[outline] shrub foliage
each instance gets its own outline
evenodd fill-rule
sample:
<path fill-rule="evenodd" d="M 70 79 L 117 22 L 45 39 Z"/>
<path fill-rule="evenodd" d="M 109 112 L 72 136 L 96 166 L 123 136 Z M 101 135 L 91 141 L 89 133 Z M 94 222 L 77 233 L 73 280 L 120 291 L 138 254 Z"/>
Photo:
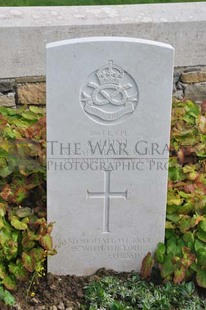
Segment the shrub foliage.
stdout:
<path fill-rule="evenodd" d="M 46 219 L 46 155 L 45 151 L 46 143 L 45 113 L 43 109 L 36 107 L 30 107 L 28 111 L 24 108 L 15 110 L 0 107 L 0 112 L 0 276 L 1 282 L 8 290 L 15 290 L 17 285 L 17 281 L 23 281 L 28 280 L 29 274 L 40 269 L 47 255 L 53 253 L 52 239 L 50 234 L 52 229 L 52 224 L 47 224 Z"/>
<path fill-rule="evenodd" d="M 88 306 L 82 306 L 82 309 L 96 310 L 100 309 L 123 310 L 143 309 L 146 310 L 152 309 L 165 310 L 172 310 L 179 309 L 184 310 L 201 309 L 205 309 L 206 302 L 195 295 L 195 286 L 193 282 L 181 284 L 182 285 L 175 285 L 169 282 L 164 285 L 154 285 L 153 283 L 149 283 L 140 279 L 139 275 L 134 273 L 125 279 L 119 279 L 114 276 L 108 276 L 90 283 L 85 289 L 85 298 Z"/>
<path fill-rule="evenodd" d="M 174 283 L 180 283 L 184 280 L 195 279 L 199 286 L 206 288 L 206 101 L 200 106 L 191 101 L 187 100 L 182 102 L 176 100 L 173 104 L 171 129 L 170 158 L 168 189 L 166 224 L 166 233 L 165 244 L 161 243 L 158 244 L 155 255 L 155 260 L 159 265 L 161 276 L 165 282 L 173 280 Z M 143 263 L 142 273 L 144 278 L 148 277 L 151 272 L 152 265 L 151 262 L 152 258 L 149 253 Z"/>

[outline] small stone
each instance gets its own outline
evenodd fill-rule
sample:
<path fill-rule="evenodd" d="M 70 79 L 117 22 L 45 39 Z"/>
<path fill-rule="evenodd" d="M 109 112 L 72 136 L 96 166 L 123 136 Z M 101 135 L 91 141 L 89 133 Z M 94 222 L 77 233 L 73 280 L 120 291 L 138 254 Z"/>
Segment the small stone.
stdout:
<path fill-rule="evenodd" d="M 19 304 L 15 304 L 13 307 L 16 309 L 14 310 L 23 310 Z"/>
<path fill-rule="evenodd" d="M 0 82 L 0 92 L 2 93 L 11 92 L 9 91 L 14 91 L 15 81 L 14 79 L 1 79 Z"/>
<path fill-rule="evenodd" d="M 16 103 L 15 105 L 15 101 L 14 94 L 13 93 L 5 95 L 1 93 L 0 94 L 0 106 L 5 107 L 15 107 Z"/>
<path fill-rule="evenodd" d="M 36 304 L 40 303 L 39 302 L 39 300 L 38 299 L 34 297 L 34 298 L 31 299 L 32 302 Z"/>
<path fill-rule="evenodd" d="M 63 302 L 62 302 L 58 305 L 58 309 L 63 310 L 65 310 L 65 307 Z"/>
<path fill-rule="evenodd" d="M 178 90 L 173 93 L 173 97 L 177 99 L 182 100 L 184 96 L 183 90 Z"/>
<path fill-rule="evenodd" d="M 183 90 L 184 88 L 184 84 L 180 82 L 178 82 L 177 85 L 177 89 L 179 90 Z"/>
<path fill-rule="evenodd" d="M 67 308 L 65 309 L 71 308 L 72 310 L 75 306 L 75 303 L 72 301 L 67 300 L 65 303 L 65 304 Z"/>
<path fill-rule="evenodd" d="M 197 83 L 204 82 L 206 81 L 206 71 L 196 71 L 192 72 L 182 73 L 181 77 L 180 78 L 181 82 L 189 84 L 193 83 Z"/>
<path fill-rule="evenodd" d="M 58 308 L 54 305 L 52 306 L 50 306 L 49 310 L 58 310 Z"/>
<path fill-rule="evenodd" d="M 42 104 L 45 105 L 46 103 L 46 84 L 43 82 L 39 83 L 34 83 L 18 84 L 17 87 L 17 92 L 18 104 L 22 104 L 29 105 L 33 104 L 36 105 Z"/>

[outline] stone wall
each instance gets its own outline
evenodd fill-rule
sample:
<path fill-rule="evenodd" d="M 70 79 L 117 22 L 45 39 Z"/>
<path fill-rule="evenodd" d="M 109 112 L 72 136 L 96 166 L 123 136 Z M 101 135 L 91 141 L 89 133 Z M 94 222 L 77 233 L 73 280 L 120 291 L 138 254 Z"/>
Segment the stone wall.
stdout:
<path fill-rule="evenodd" d="M 206 66 L 198 66 L 194 67 L 175 68 L 174 72 L 174 76 L 173 95 L 178 99 L 184 99 L 184 98 L 196 101 L 202 101 L 206 100 Z"/>
<path fill-rule="evenodd" d="M 46 82 L 44 76 L 40 76 L 38 77 L 26 77 L 6 79 L 0 79 L 0 106 L 10 107 L 14 108 L 20 105 L 37 105 L 44 106 L 46 103 Z M 175 68 L 174 73 L 173 96 L 178 99 L 188 99 L 196 101 L 202 101 L 206 100 L 206 66 L 199 66 L 197 67 L 191 67 Z"/>
<path fill-rule="evenodd" d="M 39 105 L 44 106 L 46 103 L 46 84 L 44 75 L 39 77 L 25 77 L 6 79 L 0 79 L 0 106 L 11 107 L 13 108 L 19 105 Z"/>

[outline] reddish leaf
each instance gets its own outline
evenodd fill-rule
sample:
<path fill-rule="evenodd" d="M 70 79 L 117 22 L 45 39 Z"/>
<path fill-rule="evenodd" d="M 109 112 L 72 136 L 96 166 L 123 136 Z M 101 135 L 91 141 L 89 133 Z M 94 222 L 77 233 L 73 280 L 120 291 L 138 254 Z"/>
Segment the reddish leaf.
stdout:
<path fill-rule="evenodd" d="M 148 252 L 146 256 L 144 258 L 142 262 L 141 272 L 140 273 L 142 278 L 145 279 L 149 278 L 150 274 L 151 274 L 152 268 L 154 264 L 154 259 L 152 257 L 150 252 Z"/>
<path fill-rule="evenodd" d="M 12 196 L 13 198 L 13 193 L 11 188 L 9 184 L 6 184 L 3 188 L 0 194 L 1 197 L 6 201 L 11 202 Z"/>
<path fill-rule="evenodd" d="M 15 290 L 17 289 L 17 285 L 15 280 L 14 277 L 10 276 L 6 276 L 3 280 L 2 282 L 8 290 Z"/>
<path fill-rule="evenodd" d="M 36 267 L 35 261 L 33 257 L 29 252 L 23 252 L 22 255 L 22 259 L 23 265 L 29 272 L 33 272 L 35 269 L 35 265 Z"/>
<path fill-rule="evenodd" d="M 42 246 L 44 249 L 49 251 L 52 250 L 53 246 L 53 243 L 52 238 L 49 234 L 45 234 L 47 235 L 42 236 L 39 241 Z"/>
<path fill-rule="evenodd" d="M 45 253 L 44 249 L 43 249 L 39 247 L 40 248 L 35 248 L 30 251 L 31 256 L 35 259 L 34 260 L 39 262 L 40 261 L 44 259 L 45 257 Z"/>
<path fill-rule="evenodd" d="M 194 193 L 195 189 L 195 185 L 193 184 L 186 184 L 184 187 L 184 191 L 187 193 Z"/>
<path fill-rule="evenodd" d="M 186 274 L 186 268 L 184 267 L 179 268 L 181 269 L 176 269 L 174 272 L 174 278 L 173 280 L 174 284 L 178 284 L 182 282 L 185 278 Z"/>

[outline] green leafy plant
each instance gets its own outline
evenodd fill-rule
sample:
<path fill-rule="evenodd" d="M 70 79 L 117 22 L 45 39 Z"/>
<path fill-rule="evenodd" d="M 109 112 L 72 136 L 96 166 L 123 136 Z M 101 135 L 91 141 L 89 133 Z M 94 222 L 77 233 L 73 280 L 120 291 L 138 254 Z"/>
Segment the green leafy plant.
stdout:
<path fill-rule="evenodd" d="M 2 301 L 5 305 L 12 306 L 15 304 L 15 299 L 13 295 L 7 290 L 2 287 L 2 285 L 0 285 L 0 301 Z"/>
<path fill-rule="evenodd" d="M 85 297 L 87 304 L 86 306 L 82 306 L 82 309 L 96 310 L 99 309 L 124 310 L 141 309 L 147 310 L 148 309 L 169 310 L 182 309 L 180 310 L 197 309 L 204 309 L 206 302 L 195 295 L 195 286 L 192 282 L 179 285 L 175 285 L 168 282 L 167 284 L 159 286 L 142 280 L 138 274 L 133 273 L 125 279 L 120 279 L 114 276 L 104 277 L 103 279 L 92 282 L 85 289 Z"/>
<path fill-rule="evenodd" d="M 166 226 L 165 244 L 159 243 L 156 250 L 155 257 L 160 269 L 164 282 L 173 280 L 174 283 L 178 284 L 185 280 L 195 279 L 199 286 L 206 288 L 206 102 L 203 102 L 201 106 L 191 101 L 175 101 L 173 104 L 171 133 L 170 156 L 167 209 Z M 152 265 L 147 274 L 143 274 L 144 279 L 148 277 L 152 267 Z M 145 262 L 142 263 L 144 268 Z"/>
<path fill-rule="evenodd" d="M 37 107 L 30 107 L 28 110 L 24 108 L 15 110 L 4 108 L 0 108 L 0 275 L 1 283 L 9 290 L 15 290 L 17 286 L 17 281 L 28 281 L 31 273 L 38 274 L 38 271 L 42 269 L 47 255 L 55 253 L 52 242 L 51 234 L 53 223 L 47 224 L 46 219 L 46 142 L 45 113 L 44 109 Z"/>

